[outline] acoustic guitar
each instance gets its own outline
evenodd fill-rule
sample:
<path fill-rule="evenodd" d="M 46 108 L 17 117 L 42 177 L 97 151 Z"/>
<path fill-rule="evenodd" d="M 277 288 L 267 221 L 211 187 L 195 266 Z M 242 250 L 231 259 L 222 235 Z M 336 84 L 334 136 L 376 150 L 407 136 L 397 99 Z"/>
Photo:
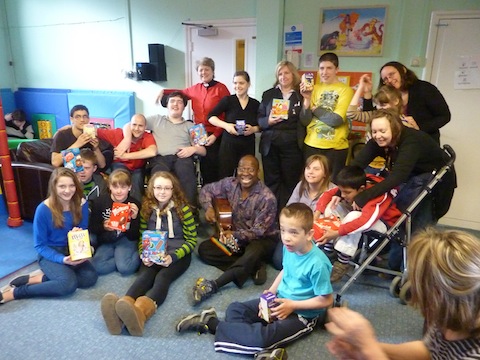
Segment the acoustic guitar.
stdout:
<path fill-rule="evenodd" d="M 222 250 L 226 255 L 230 256 L 234 253 L 237 253 L 240 249 L 236 241 L 233 236 L 225 236 L 224 231 L 233 231 L 232 216 L 232 210 L 230 205 L 227 199 L 220 198 L 216 198 L 214 201 L 214 206 L 216 221 L 216 234 L 209 239 Z"/>

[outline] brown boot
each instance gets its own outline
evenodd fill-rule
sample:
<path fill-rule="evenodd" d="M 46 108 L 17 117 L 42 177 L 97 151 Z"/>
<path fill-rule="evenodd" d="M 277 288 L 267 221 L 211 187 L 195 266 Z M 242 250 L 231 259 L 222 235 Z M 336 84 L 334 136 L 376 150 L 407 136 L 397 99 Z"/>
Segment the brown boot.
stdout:
<path fill-rule="evenodd" d="M 135 301 L 132 297 L 124 296 L 116 304 L 115 308 L 118 316 L 123 322 L 132 336 L 143 336 L 143 332 L 145 323 L 156 311 L 156 305 L 153 300 L 146 296 L 141 296 Z"/>
<path fill-rule="evenodd" d="M 112 335 L 119 335 L 122 330 L 123 324 L 121 320 L 118 316 L 115 309 L 116 304 L 119 299 L 118 296 L 112 293 L 108 293 L 101 299 L 101 311 L 108 330 Z"/>

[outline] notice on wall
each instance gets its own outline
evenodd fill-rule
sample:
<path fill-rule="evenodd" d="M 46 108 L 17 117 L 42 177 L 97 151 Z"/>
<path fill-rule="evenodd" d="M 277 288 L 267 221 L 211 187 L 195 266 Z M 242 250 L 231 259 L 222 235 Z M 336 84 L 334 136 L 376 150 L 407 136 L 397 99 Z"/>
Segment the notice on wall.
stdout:
<path fill-rule="evenodd" d="M 290 26 L 285 26 L 284 33 L 284 48 L 285 52 L 289 51 L 293 51 L 298 53 L 302 53 L 303 49 L 303 25 L 292 25 Z"/>
<path fill-rule="evenodd" d="M 456 63 L 454 83 L 454 89 L 480 89 L 480 54 L 476 55 L 462 55 L 457 57 Z"/>

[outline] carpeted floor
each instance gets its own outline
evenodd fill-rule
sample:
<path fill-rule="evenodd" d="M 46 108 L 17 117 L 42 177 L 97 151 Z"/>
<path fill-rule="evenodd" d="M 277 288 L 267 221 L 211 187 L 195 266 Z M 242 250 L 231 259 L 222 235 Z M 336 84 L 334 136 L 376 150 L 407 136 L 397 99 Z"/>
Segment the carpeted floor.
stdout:
<path fill-rule="evenodd" d="M 121 336 L 113 336 L 108 333 L 100 313 L 100 300 L 105 293 L 112 292 L 123 295 L 136 276 L 123 277 L 116 273 L 101 277 L 93 289 L 79 290 L 69 298 L 33 299 L 14 301 L 0 306 L 0 311 L 3 327 L 0 336 L 2 358 L 19 359 L 27 358 L 50 359 L 137 359 L 156 358 L 183 359 L 221 359 L 242 357 L 214 352 L 212 335 L 198 335 L 194 333 L 176 334 L 175 329 L 176 322 L 183 316 L 207 307 L 214 306 L 221 318 L 230 302 L 258 298 L 265 286 L 256 286 L 249 280 L 242 290 L 230 285 L 198 307 L 193 309 L 187 299 L 196 277 L 216 278 L 221 271 L 204 264 L 195 255 L 189 270 L 172 285 L 166 301 L 146 325 L 144 336 L 140 338 L 129 336 L 126 331 Z M 349 307 L 361 312 L 372 321 L 381 340 L 391 342 L 401 342 L 420 338 L 423 322 L 420 316 L 411 308 L 403 305 L 389 295 L 389 282 L 372 275 L 363 275 L 342 297 L 349 302 Z M 325 347 L 330 335 L 319 326 L 313 333 L 287 347 L 289 359 L 332 359 Z M 269 266 L 267 285 L 273 281 L 278 272 Z M 0 280 L 0 286 L 6 285 L 10 279 L 19 274 L 18 272 Z M 35 263 L 20 273 L 32 271 L 38 267 Z M 333 288 L 338 291 L 342 283 Z"/>
<path fill-rule="evenodd" d="M 36 261 L 37 257 L 37 253 L 33 246 L 33 235 L 32 222 L 24 221 L 22 226 L 13 228 L 6 225 L 8 216 L 6 215 L 0 215 L 0 269 L 0 279 Z"/>

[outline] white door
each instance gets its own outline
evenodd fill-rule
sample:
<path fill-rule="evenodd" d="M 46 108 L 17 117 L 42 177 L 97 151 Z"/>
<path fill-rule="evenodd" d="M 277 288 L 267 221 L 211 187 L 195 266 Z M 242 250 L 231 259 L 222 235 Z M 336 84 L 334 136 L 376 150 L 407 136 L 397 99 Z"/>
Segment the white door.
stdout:
<path fill-rule="evenodd" d="M 457 156 L 455 164 L 458 180 L 458 187 L 455 192 L 451 208 L 444 218 L 440 220 L 442 224 L 459 227 L 480 230 L 480 113 L 479 109 L 480 93 L 480 88 L 464 90 L 454 89 L 455 72 L 458 67 L 460 56 L 480 55 L 480 11 L 467 13 L 449 12 L 433 13 L 427 50 L 426 79 L 436 85 L 444 96 L 450 108 L 452 115 L 451 122 L 441 129 L 441 142 L 452 146 Z"/>
<path fill-rule="evenodd" d="M 255 19 L 228 19 L 226 20 L 207 20 L 198 22 L 197 26 L 187 25 L 186 28 L 187 51 L 186 56 L 186 87 L 190 86 L 198 82 L 198 76 L 196 70 L 196 61 L 204 57 L 209 57 L 213 59 L 215 63 L 215 79 L 220 82 L 224 83 L 233 94 L 232 80 L 233 82 L 233 74 L 238 70 L 244 70 L 249 73 L 251 80 L 251 86 L 248 94 L 254 98 L 255 90 L 255 68 L 256 46 L 255 42 L 256 36 L 256 26 Z M 215 31 L 218 33 L 214 36 Z M 208 28 L 201 27 L 202 25 Z"/>

